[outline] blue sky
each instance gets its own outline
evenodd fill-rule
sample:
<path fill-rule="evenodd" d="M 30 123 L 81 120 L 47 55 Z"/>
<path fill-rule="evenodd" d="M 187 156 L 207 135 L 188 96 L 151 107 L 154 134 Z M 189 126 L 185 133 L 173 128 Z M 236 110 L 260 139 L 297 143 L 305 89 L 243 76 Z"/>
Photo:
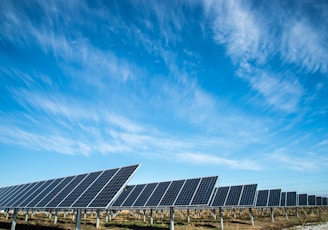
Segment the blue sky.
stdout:
<path fill-rule="evenodd" d="M 285 191 L 295 191 L 316 194 L 328 194 L 327 176 L 328 172 L 328 1 L 208 1 L 40 1 L 5 0 L 0 2 L 0 121 L 1 178 L 0 186 L 4 186 L 141 163 L 140 168 L 130 183 L 140 183 L 219 175 L 219 185 L 258 183 L 258 188 L 281 188 Z"/>

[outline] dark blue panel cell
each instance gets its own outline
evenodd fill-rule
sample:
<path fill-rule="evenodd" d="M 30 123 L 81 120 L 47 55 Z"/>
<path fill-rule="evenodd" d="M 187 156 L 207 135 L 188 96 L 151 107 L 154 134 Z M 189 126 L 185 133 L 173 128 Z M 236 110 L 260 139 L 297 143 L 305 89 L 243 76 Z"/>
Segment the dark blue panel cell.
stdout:
<path fill-rule="evenodd" d="M 150 183 L 152 184 L 147 184 L 146 186 L 138 198 L 133 205 L 135 207 L 140 207 L 144 206 L 156 187 L 158 183 Z"/>
<path fill-rule="evenodd" d="M 46 206 L 48 208 L 56 208 L 66 197 L 71 192 L 75 189 L 78 185 L 88 174 L 77 175 L 73 180 L 71 180 L 69 184 L 54 197 Z"/>
<path fill-rule="evenodd" d="M 244 185 L 240 200 L 239 205 L 240 206 L 254 206 L 255 195 L 256 193 L 257 184 L 252 184 L 250 185 Z"/>
<path fill-rule="evenodd" d="M 145 188 L 146 184 L 140 184 L 142 185 L 137 185 L 135 188 L 127 198 L 124 202 L 122 206 L 125 207 L 131 207 L 136 200 L 139 196 L 143 190 Z"/>
<path fill-rule="evenodd" d="M 41 182 L 33 188 L 33 191 L 28 195 L 26 199 L 19 204 L 18 205 L 17 207 L 27 207 L 28 203 L 30 203 L 32 199 L 33 199 L 37 196 L 53 182 L 53 180 L 46 180 L 48 181 Z"/>
<path fill-rule="evenodd" d="M 107 208 L 116 197 L 119 192 L 123 190 L 128 181 L 132 176 L 135 172 L 139 166 L 140 165 L 135 165 L 131 166 L 120 168 L 120 169 L 114 177 L 103 189 L 88 206 L 90 208 Z"/>
<path fill-rule="evenodd" d="M 191 203 L 191 205 L 208 205 L 210 199 L 212 194 L 218 177 L 217 176 L 215 177 L 208 177 L 202 178 L 201 182 L 195 194 Z"/>
<path fill-rule="evenodd" d="M 17 201 L 22 197 L 25 197 L 30 194 L 30 191 L 34 191 L 32 189 L 36 183 L 32 183 L 28 184 L 24 184 L 26 185 L 19 189 L 21 191 L 15 195 L 17 196 L 11 198 L 10 201 L 8 199 L 7 203 L 7 207 L 15 207 L 14 204 L 18 202 Z"/>
<path fill-rule="evenodd" d="M 213 201 L 212 204 L 213 207 L 223 207 L 225 202 L 227 198 L 228 193 L 230 189 L 230 187 L 228 186 L 226 187 L 219 187 L 216 193 Z"/>
<path fill-rule="evenodd" d="M 28 195 L 30 195 L 31 191 L 34 191 L 34 187 L 35 189 L 39 183 L 40 182 L 35 182 L 31 184 L 30 185 L 27 189 L 28 190 L 25 190 L 23 194 L 18 197 L 11 203 L 11 207 L 17 207 L 21 202 L 25 200 Z"/>
<path fill-rule="evenodd" d="M 271 207 L 278 207 L 280 206 L 281 196 L 281 189 L 271 189 L 269 193 L 269 197 L 268 206 Z"/>
<path fill-rule="evenodd" d="M 226 201 L 225 206 L 229 207 L 232 206 L 238 206 L 238 205 L 240 198 L 243 186 L 241 185 L 239 186 L 231 186 L 228 196 Z"/>
<path fill-rule="evenodd" d="M 307 194 L 299 194 L 298 197 L 298 206 L 307 206 Z"/>
<path fill-rule="evenodd" d="M 58 195 L 58 193 L 62 191 L 75 177 L 76 176 L 65 177 L 61 182 L 60 181 L 57 185 L 51 192 L 47 195 L 37 204 L 36 203 L 36 207 L 40 208 L 44 208 L 52 199 Z"/>
<path fill-rule="evenodd" d="M 172 181 L 172 182 L 164 196 L 161 201 L 159 205 L 162 206 L 172 206 L 174 202 L 177 198 L 181 189 L 185 182 L 185 180 L 179 180 L 177 181 Z"/>
<path fill-rule="evenodd" d="M 58 185 L 58 183 L 62 181 L 64 179 L 62 178 L 58 179 L 56 179 L 42 192 L 37 196 L 36 196 L 34 200 L 32 200 L 28 205 L 27 203 L 27 207 L 35 207 L 37 203 L 38 203 L 51 191 Z"/>
<path fill-rule="evenodd" d="M 327 197 L 324 197 L 322 201 L 323 202 L 322 205 L 327 206 Z"/>
<path fill-rule="evenodd" d="M 2 199 L 1 204 L 1 206 L 3 206 L 7 207 L 9 202 L 10 201 L 18 194 L 20 193 L 22 188 L 25 186 L 26 186 L 26 184 L 22 184 L 24 185 L 13 186 L 10 192 L 8 192 L 6 196 Z"/>
<path fill-rule="evenodd" d="M 316 204 L 316 199 L 314 195 L 309 195 L 308 198 L 308 205 L 311 206 L 315 206 Z"/>
<path fill-rule="evenodd" d="M 316 204 L 317 206 L 321 206 L 322 204 L 322 198 L 321 197 L 317 197 L 316 195 Z"/>
<path fill-rule="evenodd" d="M 198 178 L 194 179 L 188 179 L 184 185 L 176 201 L 175 202 L 175 206 L 186 206 L 190 204 L 193 197 L 199 184 L 201 180 L 201 178 Z"/>
<path fill-rule="evenodd" d="M 71 206 L 73 207 L 87 207 L 87 206 L 92 200 L 100 191 L 111 179 L 119 169 L 111 169 L 113 170 L 108 170 L 103 173 L 90 187 L 87 191 L 85 191 L 81 197 Z"/>
<path fill-rule="evenodd" d="M 123 203 L 130 194 L 134 189 L 136 186 L 137 185 L 133 185 L 131 186 L 127 186 L 120 195 L 114 202 L 112 206 L 114 207 L 118 207 L 122 206 Z"/>
<path fill-rule="evenodd" d="M 296 203 L 297 197 L 297 193 L 295 192 L 287 192 L 287 201 L 286 206 L 290 207 L 292 206 L 296 206 L 297 202 Z"/>
<path fill-rule="evenodd" d="M 167 189 L 170 184 L 170 182 L 162 182 L 160 183 L 159 183 L 155 190 L 149 199 L 146 205 L 146 206 L 151 207 L 156 207 L 159 203 L 165 193 Z"/>
<path fill-rule="evenodd" d="M 98 177 L 102 172 L 95 172 L 88 174 L 81 183 L 77 186 L 72 191 L 57 207 L 62 207 L 60 208 L 68 207 L 66 208 L 71 207 L 71 206 L 86 190 Z"/>
<path fill-rule="evenodd" d="M 268 204 L 269 190 L 259 190 L 258 192 L 256 204 L 256 207 L 267 207 Z"/>
<path fill-rule="evenodd" d="M 281 195 L 280 205 L 281 207 L 285 207 L 286 205 L 286 192 L 282 192 Z"/>

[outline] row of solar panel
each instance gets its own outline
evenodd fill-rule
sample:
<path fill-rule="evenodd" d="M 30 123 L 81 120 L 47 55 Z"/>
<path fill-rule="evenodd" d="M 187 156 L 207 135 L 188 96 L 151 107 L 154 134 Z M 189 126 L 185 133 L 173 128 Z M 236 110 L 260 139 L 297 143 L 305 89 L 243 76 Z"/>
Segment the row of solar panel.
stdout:
<path fill-rule="evenodd" d="M 208 177 L 191 179 L 172 181 L 156 183 L 144 184 L 128 186 L 125 191 L 123 191 L 116 201 L 112 205 L 113 208 L 136 208 L 153 207 L 184 206 L 196 206 L 207 205 L 211 197 L 218 177 L 216 176 L 214 177 Z"/>
<path fill-rule="evenodd" d="M 107 208 L 111 202 L 115 199 L 118 193 L 123 190 L 127 183 L 139 166 L 138 164 L 131 166 L 96 172 L 74 176 L 43 181 L 19 185 L 0 188 L 0 207 L 9 208 L 22 208 L 26 209 L 31 208 L 85 208 Z"/>

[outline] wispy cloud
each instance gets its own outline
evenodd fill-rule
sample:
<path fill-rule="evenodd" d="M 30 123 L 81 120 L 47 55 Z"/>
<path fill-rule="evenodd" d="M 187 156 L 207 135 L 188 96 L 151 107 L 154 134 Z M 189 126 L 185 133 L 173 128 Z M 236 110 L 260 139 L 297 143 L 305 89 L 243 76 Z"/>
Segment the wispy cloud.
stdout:
<path fill-rule="evenodd" d="M 214 155 L 203 154 L 193 153 L 181 153 L 176 155 L 182 161 L 188 161 L 195 164 L 216 165 L 226 166 L 230 168 L 248 170 L 259 170 L 262 168 L 256 162 L 249 160 L 234 159 L 228 158 L 219 157 Z"/>

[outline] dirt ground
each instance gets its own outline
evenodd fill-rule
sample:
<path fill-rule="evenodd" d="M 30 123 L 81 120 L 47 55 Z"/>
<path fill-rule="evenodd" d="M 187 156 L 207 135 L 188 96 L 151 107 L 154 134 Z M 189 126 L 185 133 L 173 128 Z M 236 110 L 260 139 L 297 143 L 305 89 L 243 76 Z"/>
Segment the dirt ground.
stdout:
<path fill-rule="evenodd" d="M 254 222 L 253 226 L 251 222 L 248 210 L 225 210 L 223 214 L 224 225 L 224 229 L 229 230 L 236 230 L 283 229 L 295 229 L 295 226 L 309 226 L 328 222 L 328 208 L 312 209 L 302 209 L 298 210 L 298 218 L 296 214 L 296 209 L 288 209 L 288 221 L 286 217 L 285 209 L 279 209 L 275 210 L 274 224 L 272 222 L 269 210 L 253 210 Z M 157 212 L 153 212 L 153 225 L 150 224 L 150 219 L 149 212 L 146 212 L 146 221 L 144 222 L 143 212 L 129 211 L 121 211 L 111 220 L 106 223 L 106 213 L 101 214 L 99 229 L 125 229 L 129 230 L 133 229 L 138 230 L 144 229 L 149 230 L 160 230 L 169 229 L 170 222 L 169 216 L 169 212 L 164 211 L 163 216 L 161 211 Z M 67 213 L 65 217 L 63 212 L 59 214 L 56 225 L 54 222 L 54 213 L 50 217 L 49 213 L 41 212 L 32 214 L 30 211 L 28 222 L 25 221 L 25 213 L 19 213 L 16 226 L 16 230 L 25 229 L 35 229 L 56 230 L 63 229 L 70 230 L 75 229 L 75 219 L 73 222 L 73 213 Z M 187 211 L 175 211 L 175 230 L 199 230 L 220 229 L 220 220 L 218 211 L 216 211 L 216 221 L 210 211 L 206 210 L 202 211 L 198 210 L 194 211 L 190 211 L 190 222 L 187 221 Z M 89 230 L 96 229 L 96 214 L 89 212 L 86 217 L 82 213 L 81 224 L 81 229 Z M 7 220 L 3 212 L 0 215 L 0 229 L 11 229 L 12 213 Z"/>

